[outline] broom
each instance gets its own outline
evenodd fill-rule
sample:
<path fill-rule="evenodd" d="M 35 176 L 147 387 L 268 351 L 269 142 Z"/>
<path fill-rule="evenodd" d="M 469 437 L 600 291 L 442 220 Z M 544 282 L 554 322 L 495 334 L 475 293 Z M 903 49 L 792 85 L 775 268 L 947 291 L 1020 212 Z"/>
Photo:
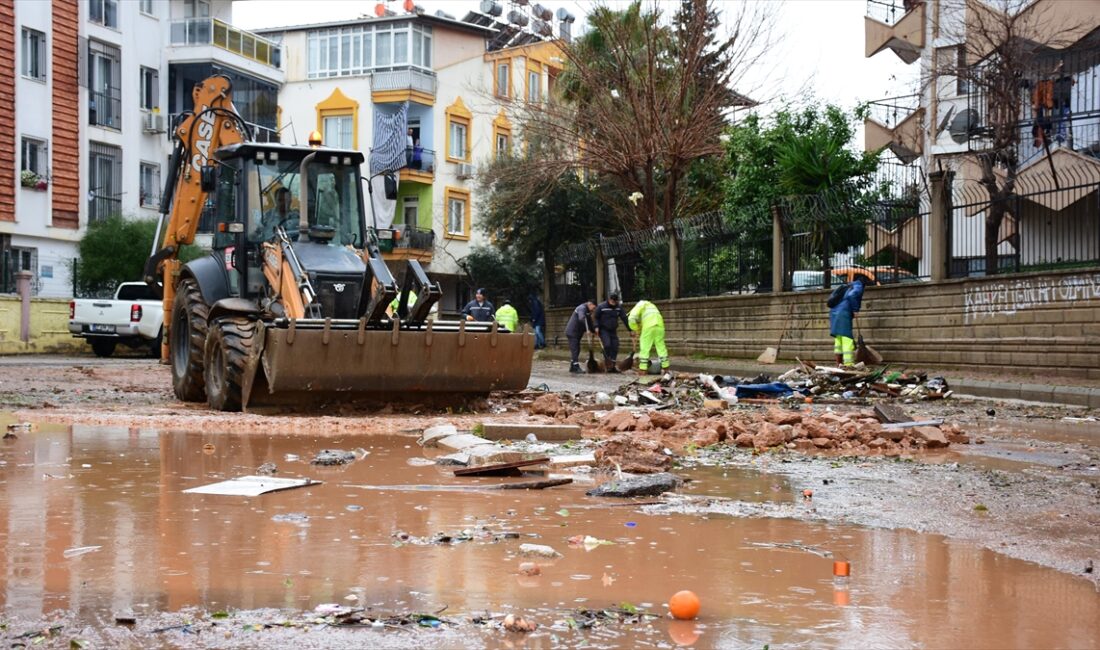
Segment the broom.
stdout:
<path fill-rule="evenodd" d="M 867 365 L 877 365 L 883 363 L 883 356 L 866 343 L 857 324 L 857 347 L 855 357 L 857 363 L 861 362 Z"/>
<path fill-rule="evenodd" d="M 627 357 L 617 362 L 617 368 L 622 372 L 630 371 L 633 367 L 635 358 L 635 354 L 637 350 L 637 339 L 632 334 L 632 351 Z"/>
<path fill-rule="evenodd" d="M 587 371 L 590 373 L 597 373 L 603 371 L 599 363 L 595 360 L 591 333 L 588 337 L 589 341 L 589 357 L 587 363 Z"/>

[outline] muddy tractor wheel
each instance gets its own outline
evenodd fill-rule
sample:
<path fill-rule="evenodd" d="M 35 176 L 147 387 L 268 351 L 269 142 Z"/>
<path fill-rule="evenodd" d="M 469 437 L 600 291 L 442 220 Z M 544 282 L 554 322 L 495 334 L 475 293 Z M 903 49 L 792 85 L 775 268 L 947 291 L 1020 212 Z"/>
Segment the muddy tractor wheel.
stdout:
<path fill-rule="evenodd" d="M 208 405 L 213 409 L 223 411 L 240 411 L 242 407 L 242 390 L 245 374 L 245 368 L 255 341 L 256 323 L 245 318 L 222 318 L 212 324 L 206 341 L 204 374 Z"/>
<path fill-rule="evenodd" d="M 111 339 L 94 339 L 90 341 L 95 356 L 103 358 L 110 357 L 113 353 L 116 347 L 116 341 Z"/>
<path fill-rule="evenodd" d="M 190 278 L 180 281 L 173 304 L 169 334 L 169 355 L 174 393 L 179 400 L 190 402 L 202 402 L 205 397 L 203 370 L 204 348 L 207 336 L 207 321 L 209 306 L 204 302 L 196 281 Z"/>

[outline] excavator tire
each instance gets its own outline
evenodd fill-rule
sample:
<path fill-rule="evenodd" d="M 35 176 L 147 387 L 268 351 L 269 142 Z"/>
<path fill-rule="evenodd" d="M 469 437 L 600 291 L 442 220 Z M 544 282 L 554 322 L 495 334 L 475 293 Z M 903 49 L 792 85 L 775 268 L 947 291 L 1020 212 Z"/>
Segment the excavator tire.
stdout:
<path fill-rule="evenodd" d="M 254 321 L 240 317 L 226 317 L 218 320 L 211 325 L 206 343 L 204 363 L 204 374 L 208 405 L 213 409 L 221 411 L 240 411 L 242 407 L 242 389 L 245 373 L 245 366 L 256 337 L 256 325 Z"/>
<path fill-rule="evenodd" d="M 203 372 L 204 349 L 207 337 L 209 306 L 205 304 L 197 283 L 194 279 L 186 278 L 178 285 L 172 309 L 169 334 L 169 357 L 171 366 L 173 389 L 177 399 L 189 402 L 200 402 L 205 400 L 205 392 Z"/>

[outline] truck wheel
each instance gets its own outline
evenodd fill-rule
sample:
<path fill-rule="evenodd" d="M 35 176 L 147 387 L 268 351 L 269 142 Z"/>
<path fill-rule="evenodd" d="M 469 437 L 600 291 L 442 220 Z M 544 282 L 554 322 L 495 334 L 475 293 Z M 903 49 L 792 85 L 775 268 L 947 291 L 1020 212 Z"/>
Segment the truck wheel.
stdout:
<path fill-rule="evenodd" d="M 207 321 L 209 306 L 204 303 L 201 293 L 195 280 L 188 278 L 180 281 L 173 304 L 169 337 L 169 352 L 172 375 L 173 390 L 179 400 L 191 402 L 202 402 L 205 397 L 203 370 L 204 347 L 208 330 Z"/>
<path fill-rule="evenodd" d="M 148 358 L 159 359 L 161 356 L 161 351 L 163 336 L 163 328 L 156 338 L 149 342 L 148 353 Z"/>
<path fill-rule="evenodd" d="M 240 411 L 242 407 L 242 387 L 245 375 L 245 367 L 255 340 L 256 326 L 254 322 L 244 318 L 222 318 L 211 326 L 206 343 L 204 364 L 204 374 L 208 405 L 213 409 L 223 411 Z"/>
<path fill-rule="evenodd" d="M 110 357 L 113 353 L 116 347 L 117 342 L 112 339 L 91 339 L 90 342 L 92 348 L 95 355 L 102 358 Z"/>

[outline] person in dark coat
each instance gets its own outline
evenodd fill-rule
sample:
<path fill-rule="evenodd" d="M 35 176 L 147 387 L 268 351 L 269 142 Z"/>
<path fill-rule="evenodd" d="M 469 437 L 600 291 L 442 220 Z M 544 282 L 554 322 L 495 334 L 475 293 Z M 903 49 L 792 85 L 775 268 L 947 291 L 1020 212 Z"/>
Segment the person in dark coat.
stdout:
<path fill-rule="evenodd" d="M 571 358 L 570 373 L 578 373 L 583 372 L 579 363 L 579 359 L 581 344 L 581 336 L 590 335 L 596 330 L 592 317 L 596 307 L 595 299 L 590 299 L 577 307 L 572 314 L 567 324 L 565 332 L 570 348 Z"/>
<path fill-rule="evenodd" d="M 596 331 L 603 345 L 606 372 L 615 373 L 619 372 L 615 364 L 618 354 L 620 342 L 617 332 L 617 326 L 620 321 L 629 328 L 629 324 L 618 293 L 611 293 L 606 300 L 596 307 L 595 316 Z"/>
<path fill-rule="evenodd" d="M 830 309 L 830 335 L 834 337 L 834 351 L 838 365 L 850 366 L 854 364 L 855 344 L 853 332 L 853 324 L 855 316 L 860 311 L 864 287 L 863 279 L 858 275 L 845 292 L 840 302 Z"/>
<path fill-rule="evenodd" d="M 529 302 L 532 325 L 534 329 L 535 337 L 535 344 L 534 348 L 537 350 L 546 348 L 545 330 L 546 326 L 546 319 L 543 304 L 537 295 L 531 295 Z"/>
<path fill-rule="evenodd" d="M 461 311 L 468 321 L 487 322 L 493 322 L 495 314 L 495 309 L 492 303 L 487 300 L 485 294 L 484 289 L 480 288 L 476 290 L 475 299 L 470 301 Z"/>

